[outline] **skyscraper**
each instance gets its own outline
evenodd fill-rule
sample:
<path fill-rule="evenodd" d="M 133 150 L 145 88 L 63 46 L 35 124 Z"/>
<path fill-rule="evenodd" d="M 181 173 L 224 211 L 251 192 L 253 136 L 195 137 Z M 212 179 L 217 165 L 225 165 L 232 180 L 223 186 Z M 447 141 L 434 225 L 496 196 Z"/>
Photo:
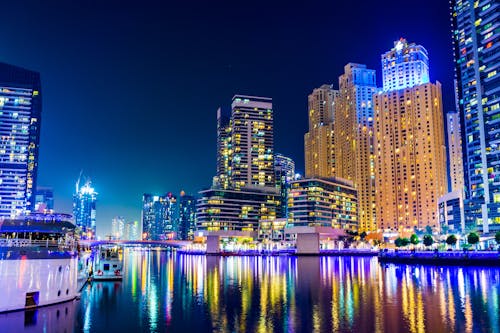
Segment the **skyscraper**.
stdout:
<path fill-rule="evenodd" d="M 12 217 L 24 214 L 34 209 L 35 201 L 34 191 L 36 187 L 39 148 L 41 112 L 42 107 L 41 96 L 41 86 L 39 73 L 11 65 L 0 63 L 0 217 Z"/>
<path fill-rule="evenodd" d="M 451 192 L 458 191 L 464 191 L 464 179 L 463 164 L 462 145 L 462 141 L 460 119 L 460 114 L 454 110 L 446 114 L 447 128 L 448 154 L 449 167 L 450 173 L 449 172 L 451 187 Z"/>
<path fill-rule="evenodd" d="M 379 228 L 397 230 L 438 226 L 437 205 L 438 199 L 447 192 L 446 159 L 441 91 L 440 83 L 429 83 L 426 63 L 427 53 L 423 47 L 400 40 L 396 42 L 394 48 L 381 56 L 384 75 L 384 91 L 374 95 L 375 118 L 374 122 L 375 142 L 376 215 Z M 395 81 L 393 71 L 389 69 L 393 67 L 398 77 Z M 414 65 L 407 59 L 417 59 Z M 392 75 L 385 75 L 389 70 Z M 397 64 L 402 61 L 403 65 Z"/>
<path fill-rule="evenodd" d="M 193 239 L 194 233 L 196 229 L 196 198 L 192 196 L 185 194 L 183 190 L 181 192 L 178 205 L 179 209 L 178 226 L 178 239 L 184 240 Z"/>
<path fill-rule="evenodd" d="M 235 95 L 232 100 L 231 115 L 229 119 L 219 108 L 217 112 L 217 173 L 211 188 L 199 192 L 201 197 L 197 203 L 197 229 L 209 232 L 224 232 L 245 234 L 247 236 L 257 236 L 258 224 L 261 219 L 274 220 L 280 213 L 280 198 L 276 183 L 274 165 L 273 120 L 272 98 L 241 95 Z"/>
<path fill-rule="evenodd" d="M 498 67 L 500 60 L 499 44 L 500 34 L 498 27 L 500 20 L 499 6 L 498 1 L 490 0 L 477 1 L 467 0 L 451 0 L 452 28 L 454 46 L 455 72 L 457 84 L 458 105 L 461 117 L 463 135 L 462 135 L 464 170 L 464 177 L 466 193 L 466 212 L 467 224 L 473 224 L 486 233 L 490 231 L 500 230 L 500 166 L 498 162 L 500 154 L 498 117 L 500 117 L 500 71 Z"/>
<path fill-rule="evenodd" d="M 230 177 L 232 173 L 232 161 L 233 153 L 232 138 L 231 115 L 226 112 L 225 109 L 219 108 L 217 111 L 217 166 L 216 175 L 213 182 L 215 186 L 226 189 L 230 186 Z"/>
<path fill-rule="evenodd" d="M 377 229 L 375 221 L 375 186 L 373 136 L 373 94 L 377 91 L 375 70 L 368 69 L 362 64 L 349 63 L 344 68 L 344 74 L 339 77 L 339 94 L 336 100 L 334 129 L 335 139 L 335 159 L 336 167 L 334 176 L 353 181 L 358 193 L 358 211 L 359 217 L 358 222 L 360 231 L 373 231 Z"/>
<path fill-rule="evenodd" d="M 231 132 L 231 142 L 233 150 L 232 155 L 230 181 L 233 188 L 261 188 L 266 187 L 271 188 L 275 188 L 274 161 L 274 154 L 273 121 L 272 98 L 238 95 L 234 95 L 232 103 Z"/>
<path fill-rule="evenodd" d="M 177 207 L 177 202 L 176 197 L 171 193 L 161 196 L 157 196 L 150 194 L 144 194 L 142 202 L 143 204 L 142 215 L 143 239 L 152 240 L 162 240 L 175 238 L 175 234 L 177 231 L 177 222 L 175 218 L 175 214 Z"/>
<path fill-rule="evenodd" d="M 81 234 L 81 239 L 96 239 L 96 203 L 98 194 L 91 185 L 91 181 L 87 179 L 83 186 L 79 187 L 80 179 L 79 179 L 76 186 L 76 191 L 73 197 L 73 212 L 75 223 L 80 230 Z"/>
<path fill-rule="evenodd" d="M 304 135 L 305 157 L 305 173 L 306 177 L 333 177 L 335 170 L 334 141 L 333 129 L 335 101 L 338 95 L 338 91 L 333 89 L 331 85 L 324 84 L 320 87 L 315 89 L 308 97 L 308 105 L 309 131 Z"/>

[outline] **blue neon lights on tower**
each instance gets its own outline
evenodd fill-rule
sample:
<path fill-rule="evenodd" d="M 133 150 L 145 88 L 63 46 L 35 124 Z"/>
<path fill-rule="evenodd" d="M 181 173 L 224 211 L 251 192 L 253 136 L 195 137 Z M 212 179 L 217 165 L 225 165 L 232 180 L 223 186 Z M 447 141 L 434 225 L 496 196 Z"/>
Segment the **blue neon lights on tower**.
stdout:
<path fill-rule="evenodd" d="M 12 217 L 24 214 L 34 209 L 37 173 L 40 132 L 41 100 L 41 86 L 39 73 L 3 63 L 0 63 L 0 217 Z"/>
<path fill-rule="evenodd" d="M 73 197 L 73 211 L 75 223 L 80 230 L 80 239 L 96 239 L 96 203 L 98 194 L 92 186 L 90 180 L 87 180 L 83 186 L 79 187 L 80 179 L 79 179 L 76 186 L 76 192 Z"/>
<path fill-rule="evenodd" d="M 427 83 L 429 83 L 429 62 L 427 50 L 422 46 L 414 43 L 408 44 L 406 40 L 402 38 L 394 43 L 394 47 L 389 51 L 382 55 L 382 68 L 383 92 L 388 91 L 399 90 Z"/>
<path fill-rule="evenodd" d="M 500 66 L 500 29 L 500 4 L 494 0 L 473 1 L 469 0 L 454 0 L 450 2 L 453 34 L 456 83 L 458 99 L 458 107 L 461 115 L 464 170 L 464 178 L 466 193 L 466 224 L 476 227 L 486 233 L 490 231 L 500 230 Z"/>

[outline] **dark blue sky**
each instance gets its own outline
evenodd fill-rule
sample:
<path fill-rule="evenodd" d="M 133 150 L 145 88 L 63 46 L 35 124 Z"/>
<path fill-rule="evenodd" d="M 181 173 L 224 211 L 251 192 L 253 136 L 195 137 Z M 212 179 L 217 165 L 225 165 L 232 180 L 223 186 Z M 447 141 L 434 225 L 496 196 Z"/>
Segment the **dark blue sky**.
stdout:
<path fill-rule="evenodd" d="M 293 158 L 299 171 L 303 170 L 303 136 L 307 129 L 307 96 L 312 89 L 326 83 L 338 84 L 338 78 L 347 62 L 364 63 L 377 71 L 377 79 L 380 84 L 380 54 L 392 48 L 394 40 L 402 37 L 425 46 L 430 56 L 431 80 L 442 81 L 445 110 L 454 108 L 452 50 L 448 2 L 443 0 L 333 1 L 185 1 L 176 3 L 165 1 L 20 1 L 2 3 L 0 26 L 2 37 L 0 60 L 41 72 L 43 100 L 42 132 L 39 166 L 39 185 L 54 187 L 56 210 L 71 212 L 71 200 L 75 182 L 81 170 L 91 177 L 99 196 L 97 216 L 98 234 L 108 233 L 111 217 L 121 214 L 129 220 L 139 220 L 142 193 L 186 192 L 192 193 L 209 186 L 215 171 L 216 110 L 219 105 L 228 106 L 233 95 L 238 93 L 273 97 L 275 117 L 275 150 Z"/>

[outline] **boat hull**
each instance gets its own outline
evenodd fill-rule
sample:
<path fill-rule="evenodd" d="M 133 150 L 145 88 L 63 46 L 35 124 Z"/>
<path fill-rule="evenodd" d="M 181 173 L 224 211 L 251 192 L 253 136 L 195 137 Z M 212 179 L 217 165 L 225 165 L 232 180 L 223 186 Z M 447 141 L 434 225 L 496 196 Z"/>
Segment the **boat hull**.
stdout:
<path fill-rule="evenodd" d="M 2 286 L 2 295 L 0 298 L 0 312 L 28 309 L 36 307 L 59 303 L 72 300 L 78 295 L 77 290 L 78 260 L 76 255 L 68 255 L 62 258 L 60 256 L 56 259 L 47 258 L 43 259 L 29 259 L 28 256 L 21 256 L 20 258 L 8 259 L 3 258 L 0 262 L 0 286 Z"/>

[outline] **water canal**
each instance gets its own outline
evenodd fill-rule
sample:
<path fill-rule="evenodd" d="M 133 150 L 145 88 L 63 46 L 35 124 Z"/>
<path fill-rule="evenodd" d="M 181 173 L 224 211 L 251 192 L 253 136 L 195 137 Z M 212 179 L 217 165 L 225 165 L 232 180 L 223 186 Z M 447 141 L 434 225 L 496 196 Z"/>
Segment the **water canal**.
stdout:
<path fill-rule="evenodd" d="M 0 315 L 1 332 L 130 332 L 237 332 L 500 332 L 500 268 L 410 266 L 378 263 L 377 258 L 349 257 L 220 257 L 178 254 L 166 251 L 125 249 L 124 254 L 124 280 L 120 282 L 95 282 L 84 287 L 80 300 L 39 309 L 33 313 L 15 312 Z"/>

